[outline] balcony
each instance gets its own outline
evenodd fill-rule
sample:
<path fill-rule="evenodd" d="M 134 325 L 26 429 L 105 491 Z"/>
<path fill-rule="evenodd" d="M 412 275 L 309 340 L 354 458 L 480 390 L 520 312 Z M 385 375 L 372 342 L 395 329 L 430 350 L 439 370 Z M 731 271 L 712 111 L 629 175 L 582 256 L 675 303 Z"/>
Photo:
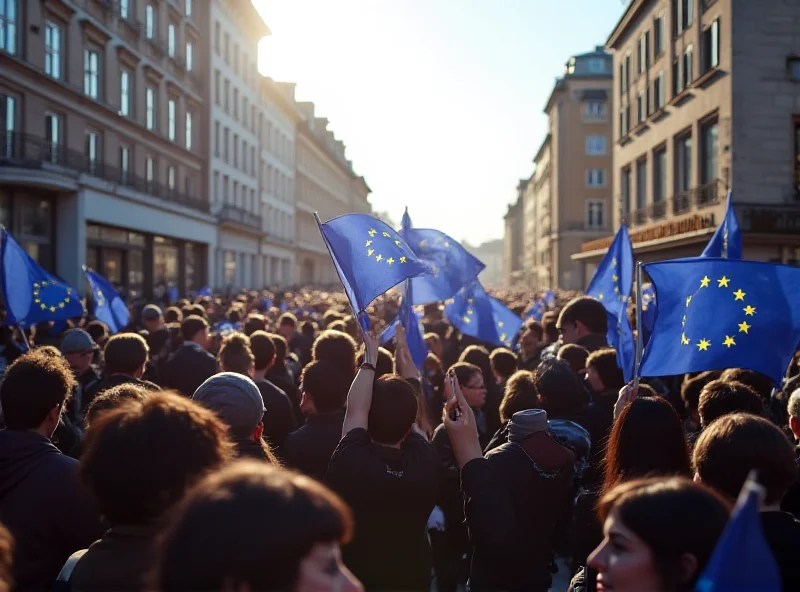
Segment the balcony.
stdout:
<path fill-rule="evenodd" d="M 249 230 L 256 230 L 260 235 L 262 232 L 262 220 L 261 216 L 241 208 L 231 205 L 223 205 L 217 215 L 220 223 L 228 223 L 239 226 L 244 227 Z"/>
<path fill-rule="evenodd" d="M 7 132 L 0 135 L 0 166 L 4 166 L 34 170 L 46 170 L 72 176 L 76 178 L 83 174 L 111 183 L 118 187 L 128 187 L 142 193 L 156 197 L 168 202 L 188 207 L 203 212 L 208 212 L 208 204 L 190 195 L 171 189 L 167 186 L 146 179 L 129 171 L 125 171 L 100 159 L 91 160 L 82 152 L 51 142 L 44 138 L 17 132 Z"/>
<path fill-rule="evenodd" d="M 677 216 L 718 204 L 721 196 L 724 191 L 718 182 L 712 182 L 678 193 L 671 198 L 672 215 Z M 667 218 L 668 202 L 663 199 L 647 206 L 622 215 L 623 220 L 630 226 L 642 226 L 651 221 L 657 221 Z"/>

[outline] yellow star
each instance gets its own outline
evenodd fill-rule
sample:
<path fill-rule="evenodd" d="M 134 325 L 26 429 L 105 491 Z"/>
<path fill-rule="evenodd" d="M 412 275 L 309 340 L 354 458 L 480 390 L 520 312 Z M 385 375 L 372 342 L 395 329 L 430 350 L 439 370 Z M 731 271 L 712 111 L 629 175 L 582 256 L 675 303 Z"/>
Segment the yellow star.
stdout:
<path fill-rule="evenodd" d="M 50 312 L 54 312 L 56 311 L 56 307 L 54 306 L 50 306 Z"/>
<path fill-rule="evenodd" d="M 689 306 L 692 299 L 692 297 L 691 295 L 686 298 L 686 307 L 688 307 Z"/>
<path fill-rule="evenodd" d="M 70 295 L 71 295 L 72 291 L 71 292 L 71 288 L 68 288 L 67 290 L 67 294 Z"/>
<path fill-rule="evenodd" d="M 47 308 L 47 306 L 43 303 L 41 304 L 40 305 L 40 306 L 42 310 L 46 310 Z"/>
<path fill-rule="evenodd" d="M 737 290 L 737 291 L 733 293 L 735 297 L 735 300 L 741 300 L 743 301 L 746 294 L 740 289 Z"/>
<path fill-rule="evenodd" d="M 394 241 L 395 245 L 399 247 L 400 245 L 401 247 L 401 243 L 399 239 Z"/>
<path fill-rule="evenodd" d="M 684 345 L 686 345 L 690 343 L 690 341 L 685 335 L 685 333 L 683 333 L 681 337 L 681 343 Z"/>
<path fill-rule="evenodd" d="M 612 266 L 616 266 L 617 264 L 617 259 L 614 257 L 612 260 Z"/>
<path fill-rule="evenodd" d="M 462 319 L 465 323 L 470 323 L 471 321 L 471 319 L 467 316 L 463 316 Z"/>
<path fill-rule="evenodd" d="M 745 322 L 747 321 L 744 321 L 738 325 L 739 329 L 739 332 L 743 332 L 748 335 L 748 330 L 752 327 Z"/>
<path fill-rule="evenodd" d="M 62 301 L 60 304 L 59 302 L 59 308 L 63 309 L 65 305 Z M 99 304 L 102 306 L 102 300 Z"/>
<path fill-rule="evenodd" d="M 619 288 L 620 287 L 616 286 L 615 285 L 614 290 L 617 293 L 619 293 Z"/>
<path fill-rule="evenodd" d="M 471 302 L 472 304 L 474 300 L 473 298 L 469 298 L 468 297 L 467 302 L 471 304 Z"/>
<path fill-rule="evenodd" d="M 711 342 L 710 341 L 705 339 L 701 339 L 699 343 L 697 345 L 699 349 L 699 351 L 706 351 L 711 344 Z"/>
<path fill-rule="evenodd" d="M 619 279 L 617 275 L 615 274 L 613 275 L 612 276 L 612 281 L 616 282 Z"/>
<path fill-rule="evenodd" d="M 682 319 L 682 327 L 685 326 L 686 322 L 686 315 L 684 315 Z"/>
<path fill-rule="evenodd" d="M 392 265 L 393 264 L 395 260 L 391 257 L 387 259 L 387 263 L 390 265 Z"/>
<path fill-rule="evenodd" d="M 704 276 L 701 281 L 701 288 L 708 287 L 709 283 L 710 283 L 710 279 L 708 276 Z"/>
<path fill-rule="evenodd" d="M 419 243 L 419 247 L 422 248 L 425 246 L 426 240 L 424 239 Z"/>
<path fill-rule="evenodd" d="M 401 256 L 400 259 L 400 263 L 402 264 L 406 263 L 406 258 L 405 256 Z"/>
<path fill-rule="evenodd" d="M 368 256 L 372 256 L 373 252 L 374 254 L 374 248 L 373 250 L 372 248 L 367 251 Z"/>
<path fill-rule="evenodd" d="M 365 246 L 368 247 L 371 245 L 373 241 L 371 240 L 367 240 Z"/>
<path fill-rule="evenodd" d="M 376 233 L 376 230 L 372 229 L 371 228 L 368 232 L 369 236 L 374 237 Z"/>
<path fill-rule="evenodd" d="M 376 261 L 379 262 L 383 259 L 381 254 L 378 254 L 376 257 Z"/>
<path fill-rule="evenodd" d="M 392 236 L 387 232 L 385 230 L 382 234 L 383 236 L 388 238 Z"/>
<path fill-rule="evenodd" d="M 39 290 L 34 290 L 33 293 L 34 296 L 38 296 L 39 294 Z"/>
<path fill-rule="evenodd" d="M 746 314 L 748 316 L 753 316 L 756 311 L 756 308 L 752 306 L 748 305 L 743 310 Z"/>
<path fill-rule="evenodd" d="M 598 295 L 598 299 L 600 300 L 603 300 L 604 297 L 603 293 L 599 293 Z"/>
<path fill-rule="evenodd" d="M 729 287 L 729 284 L 728 286 L 730 279 L 725 276 L 724 276 L 718 280 L 718 287 Z"/>
<path fill-rule="evenodd" d="M 498 328 L 502 328 L 504 325 L 505 324 L 501 321 L 502 322 L 498 322 Z"/>
<path fill-rule="evenodd" d="M 34 288 L 39 288 L 40 286 L 40 284 L 35 282 L 34 285 L 33 283 Z"/>
<path fill-rule="evenodd" d="M 472 310 L 471 308 L 467 310 L 467 314 L 469 315 L 473 315 L 474 313 L 473 308 Z"/>
<path fill-rule="evenodd" d="M 504 333 L 503 332 L 500 336 L 500 340 L 503 342 L 507 341 L 506 340 L 506 334 Z"/>
<path fill-rule="evenodd" d="M 449 242 L 447 241 L 446 240 L 443 244 L 445 248 L 448 248 L 449 246 Z"/>
<path fill-rule="evenodd" d="M 733 345 L 737 345 L 736 344 L 733 337 L 731 336 L 727 336 L 726 334 L 725 339 L 723 345 L 724 345 L 729 348 Z"/>

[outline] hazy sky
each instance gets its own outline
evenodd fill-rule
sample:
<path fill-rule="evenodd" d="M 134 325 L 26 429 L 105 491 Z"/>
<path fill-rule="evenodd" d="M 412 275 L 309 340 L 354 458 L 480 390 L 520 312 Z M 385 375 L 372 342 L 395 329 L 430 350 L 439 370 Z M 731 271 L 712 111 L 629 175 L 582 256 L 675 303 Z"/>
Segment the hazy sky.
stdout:
<path fill-rule="evenodd" d="M 398 224 L 406 205 L 415 226 L 439 228 L 457 239 L 475 244 L 503 236 L 503 215 L 515 196 L 518 179 L 531 176 L 533 158 L 546 132 L 546 117 L 542 112 L 556 77 L 562 74 L 568 57 L 603 44 L 625 8 L 622 0 L 342 0 L 253 0 L 273 33 L 260 46 L 260 71 L 277 80 L 297 82 L 297 99 L 314 101 L 317 115 L 330 119 L 329 129 L 346 144 L 348 157 L 373 190 L 370 200 L 375 211 L 387 211 Z"/>

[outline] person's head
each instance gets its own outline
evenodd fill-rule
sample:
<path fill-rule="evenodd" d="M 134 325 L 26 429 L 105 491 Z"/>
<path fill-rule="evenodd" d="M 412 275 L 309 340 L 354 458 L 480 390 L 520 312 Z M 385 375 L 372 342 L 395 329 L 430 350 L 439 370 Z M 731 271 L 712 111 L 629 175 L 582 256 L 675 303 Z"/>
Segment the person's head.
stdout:
<path fill-rule="evenodd" d="M 695 583 L 711 556 L 729 518 L 730 508 L 726 500 L 710 489 L 685 478 L 674 477 L 642 479 L 622 483 L 604 495 L 598 505 L 598 516 L 603 523 L 604 539 L 588 558 L 588 565 L 598 571 L 598 589 L 620 592 L 659 591 L 693 591 Z"/>
<path fill-rule="evenodd" d="M 564 418 L 581 410 L 588 402 L 588 397 L 583 385 L 577 375 L 565 361 L 554 359 L 550 359 L 541 363 L 534 372 L 534 384 L 539 395 L 540 407 L 546 410 L 550 419 Z"/>
<path fill-rule="evenodd" d="M 523 357 L 528 358 L 534 356 L 540 343 L 543 341 L 544 331 L 542 324 L 534 319 L 526 323 L 522 331 L 520 341 L 520 345 Z"/>
<path fill-rule="evenodd" d="M 518 358 L 512 351 L 506 348 L 496 348 L 490 355 L 490 362 L 493 375 L 498 383 L 505 382 L 518 368 Z"/>
<path fill-rule="evenodd" d="M 149 354 L 149 348 L 144 338 L 134 333 L 123 333 L 112 336 L 108 341 L 104 349 L 105 369 L 105 375 L 110 376 L 116 374 L 120 374 L 137 378 L 142 378 Z"/>
<path fill-rule="evenodd" d="M 171 306 L 164 311 L 164 323 L 178 323 L 182 322 L 184 315 L 181 309 L 176 306 Z"/>
<path fill-rule="evenodd" d="M 315 337 L 317 328 L 315 322 L 308 320 L 301 323 L 301 333 L 307 340 L 313 341 L 314 337 Z"/>
<path fill-rule="evenodd" d="M 164 320 L 161 309 L 158 306 L 150 304 L 143 308 L 141 314 L 142 323 L 147 330 L 152 333 L 160 329 L 164 325 Z"/>
<path fill-rule="evenodd" d="M 222 342 L 218 355 L 220 369 L 224 372 L 236 373 L 247 376 L 251 376 L 253 372 L 255 359 L 250 346 L 250 339 L 242 333 L 234 332 L 225 337 Z"/>
<path fill-rule="evenodd" d="M 254 382 L 248 377 L 238 373 L 228 372 L 223 372 L 209 378 L 199 386 L 192 396 L 192 400 L 213 411 L 227 426 L 232 439 L 242 441 L 260 441 L 263 430 L 263 418 L 266 411 L 260 391 Z"/>
<path fill-rule="evenodd" d="M 293 336 L 296 331 L 297 325 L 297 318 L 292 312 L 285 312 L 280 317 L 278 323 L 278 331 L 280 335 L 287 339 L 287 340 Z"/>
<path fill-rule="evenodd" d="M 85 327 L 86 332 L 90 335 L 98 347 L 104 347 L 105 343 L 108 338 L 110 333 L 107 325 L 101 321 L 95 320 L 88 323 Z"/>
<path fill-rule="evenodd" d="M 382 347 L 378 347 L 377 358 L 375 362 L 375 379 L 385 375 L 394 373 L 395 359 L 389 351 Z M 359 366 L 365 361 L 365 349 L 362 345 L 359 349 L 357 357 L 356 365 Z"/>
<path fill-rule="evenodd" d="M 765 414 L 763 401 L 753 389 L 742 383 L 717 379 L 706 384 L 701 391 L 698 404 L 698 410 L 701 427 L 705 428 L 716 419 L 724 415 L 740 412 L 761 415 Z"/>
<path fill-rule="evenodd" d="M 617 393 L 625 384 L 624 376 L 617 363 L 617 354 L 615 349 L 611 348 L 605 348 L 593 352 L 589 355 L 586 361 L 586 380 L 592 389 L 598 393 L 611 390 Z"/>
<path fill-rule="evenodd" d="M 100 414 L 87 430 L 80 466 L 81 477 L 97 500 L 100 511 L 111 524 L 140 525 L 153 523 L 183 497 L 185 491 L 204 474 L 219 468 L 232 457 L 233 448 L 227 437 L 225 426 L 209 411 L 186 398 L 169 392 L 151 393 L 145 401 L 129 401 L 112 410 Z"/>
<path fill-rule="evenodd" d="M 326 360 L 334 364 L 347 378 L 351 380 L 355 377 L 356 365 L 356 343 L 350 335 L 339 331 L 331 330 L 326 330 L 321 333 L 314 342 L 312 349 L 312 360 Z"/>
<path fill-rule="evenodd" d="M 441 337 L 437 333 L 429 332 L 424 334 L 424 340 L 430 352 L 437 356 L 440 360 L 442 356 L 442 344 Z"/>
<path fill-rule="evenodd" d="M 253 313 L 248 316 L 245 322 L 244 329 L 245 335 L 250 336 L 257 331 L 266 331 L 266 318 L 262 315 Z"/>
<path fill-rule="evenodd" d="M 560 348 L 557 355 L 557 359 L 565 361 L 572 369 L 577 374 L 581 375 L 586 370 L 589 353 L 587 349 L 577 344 L 566 344 Z"/>
<path fill-rule="evenodd" d="M 789 417 L 789 427 L 796 439 L 800 439 L 800 389 L 796 389 L 791 395 L 789 399 L 787 409 Z"/>
<path fill-rule="evenodd" d="M 765 404 L 769 402 L 774 385 L 773 380 L 769 377 L 753 370 L 738 368 L 731 368 L 724 371 L 720 378 L 725 381 L 730 382 L 739 382 L 751 388 L 761 397 Z"/>
<path fill-rule="evenodd" d="M 770 505 L 779 504 L 787 490 L 797 479 L 797 469 L 793 447 L 784 433 L 767 419 L 744 413 L 737 413 L 722 416 L 712 423 L 703 431 L 695 445 L 693 459 L 696 477 L 731 500 L 735 500 L 750 471 L 758 469 L 758 481 L 766 488 L 765 504 Z"/>
<path fill-rule="evenodd" d="M 234 305 L 229 308 L 226 312 L 226 317 L 230 323 L 235 325 L 241 322 L 242 318 L 242 312 L 238 305 Z"/>
<path fill-rule="evenodd" d="M 472 364 L 480 368 L 483 374 L 485 385 L 491 384 L 493 377 L 490 360 L 489 353 L 486 347 L 478 345 L 471 345 L 466 347 L 459 357 L 458 361 Z"/>
<path fill-rule="evenodd" d="M 180 592 L 191 590 L 337 590 L 344 592 L 356 592 L 363 589 L 341 561 L 340 544 L 348 542 L 353 532 L 352 514 L 346 504 L 334 493 L 317 481 L 297 473 L 251 461 L 240 461 L 207 477 L 187 496 L 172 517 L 160 545 L 156 579 L 152 587 L 164 592 Z"/>
<path fill-rule="evenodd" d="M 604 491 L 609 491 L 620 482 L 650 475 L 674 475 L 691 477 L 691 469 L 689 452 L 681 421 L 673 407 L 664 398 L 640 396 L 624 408 L 613 425 L 606 449 Z"/>
<path fill-rule="evenodd" d="M 607 335 L 607 311 L 601 302 L 587 296 L 582 296 L 569 301 L 560 313 L 557 323 L 557 328 L 563 343 L 567 344 L 576 342 L 583 337 L 589 335 Z"/>
<path fill-rule="evenodd" d="M 46 437 L 51 437 L 59 422 L 61 412 L 75 385 L 75 379 L 67 362 L 60 356 L 46 355 L 35 350 L 19 357 L 6 370 L 3 380 L 0 384 L 0 402 L 6 427 L 10 430 L 34 430 Z"/>
<path fill-rule="evenodd" d="M 270 337 L 268 333 L 264 331 L 256 331 L 250 337 L 250 346 L 254 359 L 254 368 L 256 372 L 265 372 L 274 364 L 276 353 L 275 343 Z"/>
<path fill-rule="evenodd" d="M 144 402 L 151 393 L 144 387 L 131 383 L 124 383 L 105 390 L 93 398 L 86 411 L 84 420 L 87 428 L 101 415 L 117 408 L 128 402 Z"/>
<path fill-rule="evenodd" d="M 347 394 L 350 387 L 350 382 L 335 365 L 325 359 L 309 363 L 303 370 L 301 377 L 301 409 L 307 415 L 318 413 L 329 413 L 342 410 L 346 404 Z"/>
<path fill-rule="evenodd" d="M 374 442 L 385 445 L 394 446 L 399 446 L 411 431 L 417 416 L 417 398 L 411 385 L 404 379 L 396 375 L 386 375 L 374 381 L 372 399 L 368 419 L 368 434 Z"/>
<path fill-rule="evenodd" d="M 71 368 L 78 377 L 91 367 L 92 360 L 98 347 L 94 340 L 89 333 L 81 329 L 71 329 L 65 333 L 61 345 L 61 352 Z"/>
<path fill-rule="evenodd" d="M 695 426 L 699 427 L 700 423 L 699 412 L 698 410 L 700 393 L 705 385 L 721 376 L 721 372 L 715 371 L 705 371 L 693 377 L 686 376 L 683 381 L 681 387 L 681 397 L 685 405 L 688 416 Z"/>
<path fill-rule="evenodd" d="M 181 324 L 181 331 L 184 343 L 192 342 L 206 349 L 210 339 L 209 330 L 209 326 L 207 322 L 204 318 L 194 315 L 190 315 L 183 320 Z"/>
<path fill-rule="evenodd" d="M 542 323 L 544 334 L 543 343 L 548 344 L 556 343 L 559 339 L 559 334 L 558 329 L 557 320 L 547 320 L 543 319 Z"/>
<path fill-rule="evenodd" d="M 519 370 L 512 375 L 505 384 L 504 395 L 501 403 L 499 409 L 501 420 L 505 422 L 509 421 L 514 414 L 520 411 L 539 408 L 539 399 L 534 382 L 533 373 L 526 370 Z"/>
<path fill-rule="evenodd" d="M 276 334 L 269 334 L 275 347 L 275 356 L 274 365 L 278 367 L 284 366 L 288 348 L 288 344 L 286 340 L 283 336 Z"/>
<path fill-rule="evenodd" d="M 481 368 L 474 364 L 468 362 L 460 361 L 449 368 L 455 373 L 456 379 L 467 403 L 471 407 L 476 409 L 482 407 L 486 400 L 487 390 Z"/>

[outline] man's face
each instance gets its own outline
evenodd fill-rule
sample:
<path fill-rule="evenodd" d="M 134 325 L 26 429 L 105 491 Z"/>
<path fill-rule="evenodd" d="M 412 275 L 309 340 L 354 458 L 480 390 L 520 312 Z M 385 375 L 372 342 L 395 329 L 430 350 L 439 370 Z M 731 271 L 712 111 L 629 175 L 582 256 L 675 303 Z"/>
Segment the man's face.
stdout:
<path fill-rule="evenodd" d="M 73 352 L 65 353 L 64 356 L 73 371 L 77 375 L 79 375 L 86 371 L 90 366 L 93 358 L 93 351 L 82 351 L 80 352 Z"/>
<path fill-rule="evenodd" d="M 563 344 L 572 344 L 577 342 L 581 335 L 578 326 L 578 322 L 564 323 L 560 320 L 558 326 L 559 335 Z"/>
<path fill-rule="evenodd" d="M 284 323 L 279 326 L 279 334 L 287 340 L 294 335 L 295 330 L 295 326 L 290 323 Z"/>
<path fill-rule="evenodd" d="M 143 323 L 148 332 L 154 332 L 159 330 L 163 325 L 163 317 L 160 316 L 155 318 L 149 319 L 144 319 Z"/>
<path fill-rule="evenodd" d="M 523 334 L 520 342 L 523 353 L 526 356 L 530 356 L 534 354 L 536 349 L 539 345 L 539 341 L 535 333 L 531 330 L 526 330 Z"/>

